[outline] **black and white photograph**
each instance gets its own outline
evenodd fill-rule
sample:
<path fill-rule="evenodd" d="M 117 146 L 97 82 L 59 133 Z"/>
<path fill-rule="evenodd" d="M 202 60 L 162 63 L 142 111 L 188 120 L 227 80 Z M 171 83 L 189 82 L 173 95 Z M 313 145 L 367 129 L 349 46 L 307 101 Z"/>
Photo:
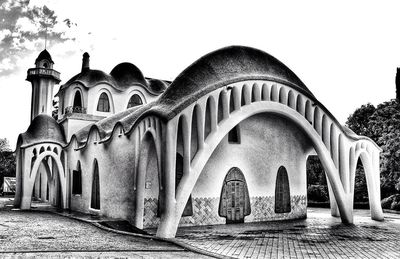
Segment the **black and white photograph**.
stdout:
<path fill-rule="evenodd" d="M 374 258 L 400 258 L 400 5 L 397 1 L 323 1 L 311 0 L 255 1 L 113 0 L 0 0 L 0 258 L 341 258 L 351 259 Z"/>

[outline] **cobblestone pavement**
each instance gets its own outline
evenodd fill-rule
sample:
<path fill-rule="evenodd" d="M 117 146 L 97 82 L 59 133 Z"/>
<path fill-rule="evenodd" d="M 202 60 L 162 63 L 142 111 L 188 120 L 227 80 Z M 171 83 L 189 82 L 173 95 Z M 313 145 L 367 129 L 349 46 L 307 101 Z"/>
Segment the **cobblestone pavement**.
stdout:
<path fill-rule="evenodd" d="M 400 215 L 392 214 L 387 214 L 384 222 L 373 221 L 369 217 L 369 211 L 356 211 L 354 225 L 342 225 L 339 218 L 331 217 L 329 209 L 317 209 L 309 208 L 308 213 L 308 218 L 304 220 L 295 220 L 287 222 L 272 222 L 194 227 L 182 227 L 178 229 L 177 239 L 199 248 L 222 255 L 238 258 L 375 258 L 400 258 Z"/>
<path fill-rule="evenodd" d="M 127 258 L 208 258 L 199 254 L 193 253 L 166 242 L 112 233 L 95 227 L 90 224 L 81 222 L 50 213 L 46 212 L 30 211 L 18 211 L 0 210 L 0 258 L 13 256 L 20 257 L 50 257 L 54 258 L 67 257 L 73 258 L 80 257 Z"/>

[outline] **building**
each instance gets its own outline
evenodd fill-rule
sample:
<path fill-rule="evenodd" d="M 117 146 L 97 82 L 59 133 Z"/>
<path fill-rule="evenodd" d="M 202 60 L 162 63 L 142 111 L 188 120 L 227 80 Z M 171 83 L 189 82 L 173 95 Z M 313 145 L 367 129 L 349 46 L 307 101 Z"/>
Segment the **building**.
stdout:
<path fill-rule="evenodd" d="M 311 154 L 317 154 L 323 164 L 329 184 L 332 215 L 341 217 L 342 221 L 348 223 L 353 221 L 354 176 L 357 162 L 360 157 L 366 171 L 372 219 L 383 220 L 383 215 L 380 203 L 379 147 L 368 138 L 356 135 L 338 122 L 291 70 L 269 54 L 249 47 L 232 46 L 207 54 L 188 67 L 172 82 L 146 78 L 137 67 L 129 63 L 118 64 L 109 74 L 89 68 L 89 54 L 84 53 L 81 72 L 60 87 L 58 121 L 52 118 L 50 108 L 52 86 L 60 81 L 58 72 L 53 69 L 53 60 L 45 49 L 36 60 L 36 68 L 28 70 L 28 81 L 32 82 L 34 96 L 32 100 L 32 121 L 27 131 L 19 136 L 17 147 L 17 194 L 14 203 L 22 209 L 29 209 L 33 193 L 61 208 L 128 220 L 138 228 L 157 228 L 157 236 L 173 238 L 179 225 L 201 225 L 303 218 L 307 216 L 306 159 Z"/>

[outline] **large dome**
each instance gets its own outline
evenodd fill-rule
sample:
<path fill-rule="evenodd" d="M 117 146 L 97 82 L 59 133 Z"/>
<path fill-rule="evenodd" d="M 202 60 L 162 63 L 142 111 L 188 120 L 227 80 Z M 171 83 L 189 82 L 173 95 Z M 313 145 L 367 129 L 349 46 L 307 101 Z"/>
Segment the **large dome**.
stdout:
<path fill-rule="evenodd" d="M 62 130 L 54 118 L 48 115 L 44 114 L 40 114 L 34 118 L 34 119 L 31 123 L 26 132 L 21 134 L 22 141 L 21 146 L 25 146 L 45 142 L 50 142 L 55 143 L 64 144 L 64 135 Z"/>
<path fill-rule="evenodd" d="M 147 86 L 145 79 L 142 72 L 141 72 L 139 68 L 132 64 L 127 62 L 123 62 L 125 63 L 121 63 L 114 67 L 110 73 L 111 76 L 117 81 L 119 85 L 123 87 L 130 86 L 134 84 L 141 84 L 145 86 Z"/>
<path fill-rule="evenodd" d="M 172 104 L 181 101 L 189 96 L 198 96 L 204 94 L 224 85 L 244 80 L 255 80 L 259 79 L 270 80 L 283 83 L 288 84 L 312 94 L 308 89 L 294 73 L 280 61 L 267 53 L 257 49 L 241 46 L 232 46 L 220 49 L 203 56 L 183 71 L 171 84 L 160 98 L 160 102 Z"/>

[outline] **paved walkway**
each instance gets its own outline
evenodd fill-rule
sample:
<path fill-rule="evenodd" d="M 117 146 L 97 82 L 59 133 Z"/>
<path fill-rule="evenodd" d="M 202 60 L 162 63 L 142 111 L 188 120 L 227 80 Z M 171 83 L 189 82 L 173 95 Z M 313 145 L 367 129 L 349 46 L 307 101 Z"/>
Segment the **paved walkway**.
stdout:
<path fill-rule="evenodd" d="M 308 213 L 308 218 L 304 220 L 295 220 L 287 222 L 272 222 L 192 227 L 180 227 L 175 240 L 188 244 L 193 247 L 224 256 L 238 258 L 400 258 L 400 214 L 386 214 L 384 222 L 371 221 L 368 210 L 355 210 L 355 220 L 354 225 L 342 225 L 339 218 L 331 217 L 329 209 L 319 209 L 309 208 Z M 150 239 L 124 235 L 114 233 L 97 228 L 90 224 L 60 216 L 50 212 L 30 211 L 12 211 L 9 207 L 0 211 L 0 258 L 11 256 L 64 258 L 62 257 L 85 258 L 92 257 L 113 258 L 206 258 L 206 256 L 188 251 L 174 244 Z M 83 219 L 89 222 L 100 222 L 105 219 L 85 215 Z M 80 218 L 83 215 L 68 215 Z"/>
<path fill-rule="evenodd" d="M 193 246 L 222 255 L 238 258 L 375 258 L 400 258 L 400 215 L 392 214 L 386 214 L 386 220 L 382 222 L 372 221 L 369 217 L 369 211 L 356 211 L 356 215 L 354 225 L 347 225 L 341 224 L 340 219 L 331 217 L 329 209 L 317 209 L 309 208 L 308 213 L 308 218 L 304 220 L 297 220 L 286 222 L 248 223 L 244 224 L 195 227 L 183 227 L 178 230 L 177 238 Z"/>

